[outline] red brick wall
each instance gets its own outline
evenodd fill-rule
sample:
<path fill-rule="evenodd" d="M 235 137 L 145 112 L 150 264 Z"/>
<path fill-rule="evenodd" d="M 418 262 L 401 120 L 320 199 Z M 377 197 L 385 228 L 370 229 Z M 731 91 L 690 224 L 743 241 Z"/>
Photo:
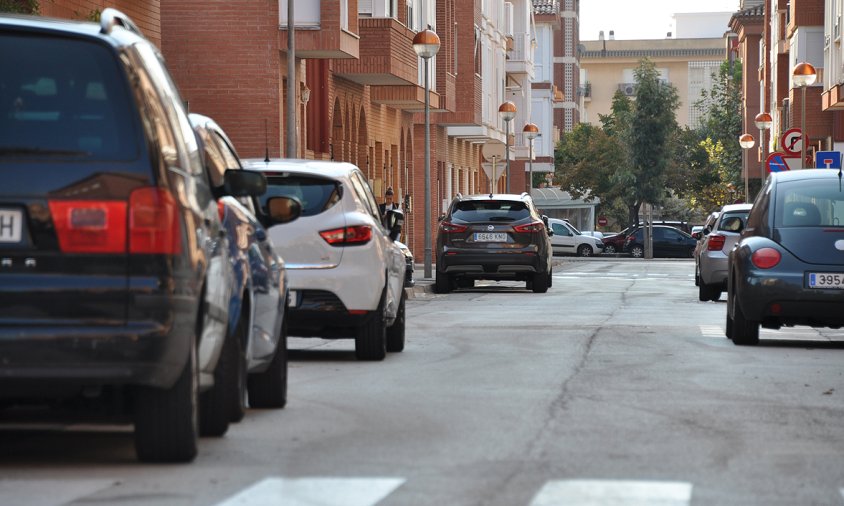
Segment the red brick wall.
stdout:
<path fill-rule="evenodd" d="M 98 19 L 98 14 L 107 7 L 113 7 L 128 15 L 150 41 L 161 47 L 160 0 L 115 0 L 111 1 L 97 0 L 48 0 L 40 2 L 40 12 L 42 16 L 81 20 L 91 20 Z"/>
<path fill-rule="evenodd" d="M 824 0 L 791 0 L 790 9 L 790 23 L 788 29 L 789 36 L 791 36 L 796 28 L 802 26 L 824 26 Z"/>
<path fill-rule="evenodd" d="M 277 157 L 281 155 L 283 104 L 281 68 L 286 70 L 286 63 L 281 59 L 277 48 L 278 32 L 278 2 L 274 0 L 241 0 L 237 2 L 218 0 L 162 0 L 161 5 L 162 47 L 168 67 L 191 111 L 207 115 L 215 119 L 232 139 L 241 157 L 263 157 L 267 146 L 265 139 L 265 121 L 267 126 L 266 135 L 269 139 L 270 156 Z"/>

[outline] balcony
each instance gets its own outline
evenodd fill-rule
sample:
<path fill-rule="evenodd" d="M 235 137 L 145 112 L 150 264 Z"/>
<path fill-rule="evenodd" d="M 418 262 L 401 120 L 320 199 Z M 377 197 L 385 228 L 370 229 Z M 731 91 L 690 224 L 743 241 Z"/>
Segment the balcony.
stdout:
<path fill-rule="evenodd" d="M 526 74 L 532 78 L 534 75 L 534 41 L 530 33 L 516 33 L 512 39 L 513 43 L 512 48 L 507 54 L 508 56 L 505 69 L 508 74 Z"/>
<path fill-rule="evenodd" d="M 335 75 L 362 85 L 379 86 L 391 86 L 416 84 L 418 59 L 412 44 L 415 33 L 393 18 L 359 18 L 360 59 L 336 61 L 333 66 Z"/>
<path fill-rule="evenodd" d="M 425 88 L 421 86 L 415 85 L 395 86 L 375 86 L 370 89 L 371 103 L 383 105 L 397 109 L 409 111 L 420 112 L 424 111 L 425 99 Z M 429 90 L 429 106 L 431 111 L 441 110 L 441 105 L 442 97 L 433 90 Z"/>
<path fill-rule="evenodd" d="M 297 58 L 324 59 L 336 59 L 359 58 L 359 36 L 354 33 L 357 29 L 358 21 L 356 11 L 349 9 L 349 0 L 334 1 L 310 0 L 295 0 L 294 8 L 295 34 L 295 49 Z M 287 0 L 279 0 L 279 50 L 287 52 Z"/>

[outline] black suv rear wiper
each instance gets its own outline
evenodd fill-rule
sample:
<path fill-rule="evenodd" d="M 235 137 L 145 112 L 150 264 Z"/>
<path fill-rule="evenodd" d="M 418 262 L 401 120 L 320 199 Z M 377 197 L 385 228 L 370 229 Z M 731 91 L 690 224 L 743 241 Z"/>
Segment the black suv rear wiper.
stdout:
<path fill-rule="evenodd" d="M 10 147 L 0 147 L 0 156 L 15 155 L 37 155 L 60 156 L 76 156 L 78 157 L 89 156 L 93 153 L 87 151 L 69 150 L 57 150 L 34 147 L 8 146 Z"/>

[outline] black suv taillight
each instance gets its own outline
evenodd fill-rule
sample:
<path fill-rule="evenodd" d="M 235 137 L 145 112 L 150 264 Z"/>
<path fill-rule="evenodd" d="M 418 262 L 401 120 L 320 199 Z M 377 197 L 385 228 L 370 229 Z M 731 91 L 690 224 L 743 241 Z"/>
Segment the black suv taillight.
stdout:
<path fill-rule="evenodd" d="M 439 227 L 440 231 L 444 233 L 458 233 L 465 232 L 468 227 L 464 225 L 460 225 L 447 221 L 442 221 Z"/>
<path fill-rule="evenodd" d="M 524 233 L 541 232 L 545 231 L 545 224 L 541 221 L 536 221 L 531 223 L 514 226 L 514 231 L 520 233 Z"/>

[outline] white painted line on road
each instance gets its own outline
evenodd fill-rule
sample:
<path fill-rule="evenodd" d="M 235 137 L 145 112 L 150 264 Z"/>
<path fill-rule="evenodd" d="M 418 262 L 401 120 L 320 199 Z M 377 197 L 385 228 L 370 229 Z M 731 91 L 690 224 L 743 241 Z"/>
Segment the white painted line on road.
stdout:
<path fill-rule="evenodd" d="M 43 480 L 10 480 L 0 479 L 0 505 L 54 506 L 65 505 L 110 487 L 116 483 L 112 480 L 65 479 Z"/>
<path fill-rule="evenodd" d="M 701 333 L 703 337 L 725 338 L 725 332 L 723 328 L 717 325 L 700 325 L 699 328 Z"/>
<path fill-rule="evenodd" d="M 402 478 L 386 478 L 382 477 L 366 478 L 290 478 L 270 477 L 256 483 L 216 506 L 373 506 L 386 497 L 406 481 Z"/>
<path fill-rule="evenodd" d="M 532 501 L 530 506 L 631 506 L 687 506 L 691 501 L 692 484 L 685 482 L 641 481 L 607 480 L 563 480 L 547 482 Z"/>

